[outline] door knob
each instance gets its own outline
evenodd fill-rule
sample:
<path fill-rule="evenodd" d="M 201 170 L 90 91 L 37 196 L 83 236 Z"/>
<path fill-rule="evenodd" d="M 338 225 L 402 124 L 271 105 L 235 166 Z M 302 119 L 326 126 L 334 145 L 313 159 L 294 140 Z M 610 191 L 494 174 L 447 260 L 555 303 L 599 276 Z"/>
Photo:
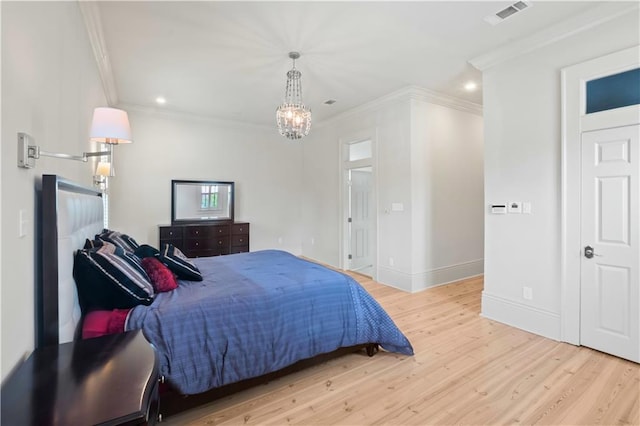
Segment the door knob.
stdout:
<path fill-rule="evenodd" d="M 590 246 L 585 246 L 584 249 L 584 256 L 589 259 L 593 258 L 595 256 L 602 256 L 597 254 L 596 255 L 594 248 Z"/>
<path fill-rule="evenodd" d="M 584 249 L 584 256 L 589 259 L 593 258 L 594 254 L 594 250 L 593 247 L 589 246 L 586 246 Z"/>

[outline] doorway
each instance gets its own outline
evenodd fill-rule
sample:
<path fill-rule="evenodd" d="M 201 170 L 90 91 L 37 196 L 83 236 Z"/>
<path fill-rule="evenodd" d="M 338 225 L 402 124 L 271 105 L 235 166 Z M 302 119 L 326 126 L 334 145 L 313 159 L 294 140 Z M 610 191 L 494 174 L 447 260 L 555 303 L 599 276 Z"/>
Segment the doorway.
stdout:
<path fill-rule="evenodd" d="M 562 146 L 563 150 L 562 227 L 561 339 L 570 343 L 586 346 L 640 363 L 640 172 L 640 155 L 638 143 L 640 136 L 640 95 L 629 101 L 627 94 L 640 93 L 640 87 L 630 88 L 629 83 L 621 85 L 622 103 L 610 105 L 608 100 L 598 107 L 598 101 L 592 98 L 597 84 L 636 73 L 640 65 L 639 48 L 635 47 L 566 68 L 562 70 Z M 607 88 L 603 99 L 616 98 L 615 89 Z"/>
<path fill-rule="evenodd" d="M 580 344 L 640 363 L 640 240 L 640 199 L 640 124 L 582 132 L 582 149 L 581 232 L 583 252 L 581 257 Z"/>
<path fill-rule="evenodd" d="M 342 269 L 356 272 L 376 279 L 376 227 L 375 186 L 374 149 L 373 138 L 367 137 L 342 141 L 342 191 L 343 195 L 342 248 Z"/>
<path fill-rule="evenodd" d="M 372 276 L 373 270 L 373 261 L 372 236 L 373 232 L 372 211 L 372 202 L 373 170 L 371 166 L 348 169 L 347 173 L 349 182 L 348 187 L 348 204 L 349 214 L 347 226 L 349 243 L 348 264 L 348 269 L 368 276 Z"/>

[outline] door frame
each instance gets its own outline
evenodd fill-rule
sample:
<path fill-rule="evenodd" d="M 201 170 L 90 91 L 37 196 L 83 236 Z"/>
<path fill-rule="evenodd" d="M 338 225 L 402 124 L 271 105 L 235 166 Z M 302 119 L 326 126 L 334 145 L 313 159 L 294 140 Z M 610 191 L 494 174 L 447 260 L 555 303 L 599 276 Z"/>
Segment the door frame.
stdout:
<path fill-rule="evenodd" d="M 349 250 L 349 234 L 347 225 L 347 221 L 349 212 L 348 186 L 348 170 L 355 168 L 368 167 L 372 167 L 371 209 L 373 229 L 371 229 L 372 249 L 372 278 L 377 280 L 378 250 L 377 238 L 378 230 L 377 175 L 377 134 L 376 129 L 372 128 L 355 132 L 339 139 L 339 155 L 340 171 L 339 188 L 340 210 L 341 214 L 339 223 L 340 245 L 339 249 L 340 257 L 340 268 L 344 270 L 348 270 L 349 264 L 348 258 Z M 371 139 L 372 151 L 372 155 L 370 159 L 366 159 L 355 161 L 348 161 L 348 145 L 355 143 L 366 141 Z"/>
<path fill-rule="evenodd" d="M 580 264 L 582 255 L 581 240 L 581 221 L 575 219 L 581 217 L 581 134 L 586 131 L 636 124 L 640 122 L 640 105 L 634 105 L 586 115 L 586 81 L 636 68 L 640 65 L 640 45 L 561 69 L 561 119 L 562 157 L 561 210 L 561 269 L 560 340 L 580 346 Z"/>

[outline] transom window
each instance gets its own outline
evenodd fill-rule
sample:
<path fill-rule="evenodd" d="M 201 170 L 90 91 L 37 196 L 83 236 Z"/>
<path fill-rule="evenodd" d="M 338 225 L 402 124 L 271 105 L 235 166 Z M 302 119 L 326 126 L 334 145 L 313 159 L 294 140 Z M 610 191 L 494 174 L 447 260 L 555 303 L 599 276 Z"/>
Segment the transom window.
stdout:
<path fill-rule="evenodd" d="M 588 114 L 627 106 L 640 104 L 640 68 L 636 68 L 631 70 L 588 81 L 586 84 L 586 113 Z"/>

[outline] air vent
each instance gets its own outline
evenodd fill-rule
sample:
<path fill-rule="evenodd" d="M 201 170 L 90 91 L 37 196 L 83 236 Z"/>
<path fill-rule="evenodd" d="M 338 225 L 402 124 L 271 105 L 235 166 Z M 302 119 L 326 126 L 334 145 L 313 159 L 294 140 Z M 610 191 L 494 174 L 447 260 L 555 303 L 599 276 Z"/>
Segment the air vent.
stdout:
<path fill-rule="evenodd" d="M 519 1 L 503 9 L 492 15 L 485 17 L 484 20 L 492 25 L 495 25 L 516 14 L 530 7 L 531 3 L 527 1 Z"/>

